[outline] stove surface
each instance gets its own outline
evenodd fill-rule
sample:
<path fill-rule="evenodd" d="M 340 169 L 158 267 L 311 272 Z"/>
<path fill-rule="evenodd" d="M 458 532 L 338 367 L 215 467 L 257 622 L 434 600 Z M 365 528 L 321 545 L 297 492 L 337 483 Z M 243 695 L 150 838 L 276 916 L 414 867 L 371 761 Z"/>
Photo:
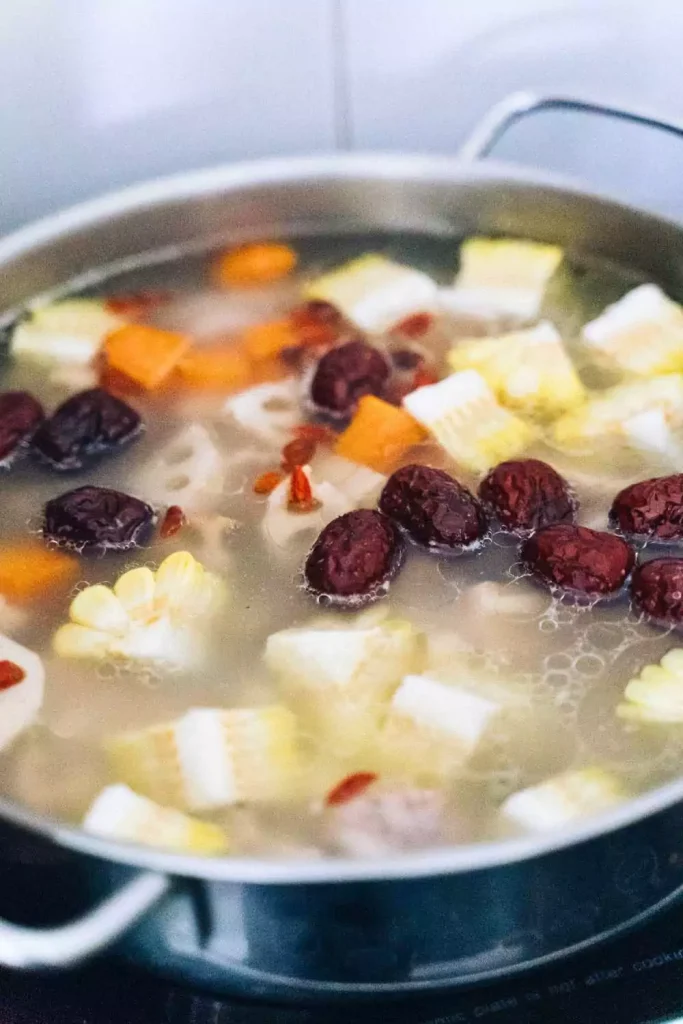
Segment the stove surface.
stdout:
<path fill-rule="evenodd" d="M 218 999 L 184 989 L 106 957 L 77 972 L 45 976 L 0 970 L 0 1024 L 350 1024 L 440 1024 L 469 1024 L 482 1021 L 504 1024 L 642 1024 L 658 1021 L 683 1022 L 683 905 L 609 945 L 541 971 L 456 994 L 411 1002 L 298 1008 Z M 71 856 L 33 838 L 3 827 L 0 831 L 0 915 L 21 923 L 55 925 L 84 909 L 83 895 L 74 890 Z"/>

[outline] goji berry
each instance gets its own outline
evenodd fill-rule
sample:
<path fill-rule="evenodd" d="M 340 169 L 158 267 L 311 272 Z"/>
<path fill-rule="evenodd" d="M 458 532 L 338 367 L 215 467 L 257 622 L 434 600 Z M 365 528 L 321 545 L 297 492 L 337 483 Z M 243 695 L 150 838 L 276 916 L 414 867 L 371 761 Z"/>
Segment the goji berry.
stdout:
<path fill-rule="evenodd" d="M 19 665 L 9 660 L 0 660 L 0 691 L 8 690 L 23 681 L 25 677 L 25 672 Z"/>
<path fill-rule="evenodd" d="M 292 512 L 305 513 L 314 511 L 321 507 L 321 502 L 314 497 L 310 481 L 307 475 L 301 466 L 295 465 L 292 470 L 289 491 L 288 510 Z"/>
<path fill-rule="evenodd" d="M 284 475 L 279 471 L 267 471 L 258 476 L 254 482 L 253 487 L 254 494 L 262 495 L 268 495 L 284 480 Z"/>
<path fill-rule="evenodd" d="M 182 529 L 186 522 L 186 517 L 181 507 L 177 505 L 173 505 L 168 508 L 160 528 L 160 538 L 166 539 L 175 535 Z"/>
<path fill-rule="evenodd" d="M 378 776 L 375 772 L 357 772 L 346 777 L 330 790 L 326 799 L 326 804 L 331 807 L 341 805 L 346 803 L 360 795 L 371 785 L 377 780 Z"/>

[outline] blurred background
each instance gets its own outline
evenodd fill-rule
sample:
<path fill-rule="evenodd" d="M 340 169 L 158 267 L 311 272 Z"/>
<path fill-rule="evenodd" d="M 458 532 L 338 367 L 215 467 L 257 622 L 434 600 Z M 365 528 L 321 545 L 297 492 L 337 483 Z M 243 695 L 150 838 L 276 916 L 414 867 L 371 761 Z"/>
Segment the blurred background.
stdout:
<path fill-rule="evenodd" d="M 571 93 L 650 108 L 683 119 L 683 11 L 678 0 L 257 0 L 6 0 L 0 6 L 0 232 L 92 195 L 156 175 L 245 158 L 317 151 L 379 149 L 453 152 L 485 108 L 510 91 L 522 88 Z M 683 142 L 643 129 L 567 114 L 545 114 L 517 128 L 498 149 L 498 156 L 561 170 L 640 205 L 683 218 L 683 189 L 680 185 Z"/>

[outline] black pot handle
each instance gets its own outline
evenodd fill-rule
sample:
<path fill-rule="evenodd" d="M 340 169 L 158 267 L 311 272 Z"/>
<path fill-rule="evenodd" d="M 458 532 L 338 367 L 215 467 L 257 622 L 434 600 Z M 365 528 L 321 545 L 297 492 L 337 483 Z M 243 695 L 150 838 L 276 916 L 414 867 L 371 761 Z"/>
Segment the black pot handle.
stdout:
<path fill-rule="evenodd" d="M 658 129 L 683 139 L 683 122 L 669 121 L 645 110 L 635 110 L 573 97 L 549 96 L 524 91 L 511 94 L 493 106 L 474 127 L 457 153 L 461 160 L 472 161 L 484 158 L 514 124 L 528 116 L 546 110 L 562 110 L 602 115 Z"/>
<path fill-rule="evenodd" d="M 0 965 L 14 968 L 29 969 L 52 968 L 73 966 L 87 959 L 113 942 L 138 920 L 168 892 L 171 883 L 167 876 L 151 872 L 141 872 L 101 903 L 78 919 L 60 927 L 43 929 L 18 926 L 0 919 Z"/>

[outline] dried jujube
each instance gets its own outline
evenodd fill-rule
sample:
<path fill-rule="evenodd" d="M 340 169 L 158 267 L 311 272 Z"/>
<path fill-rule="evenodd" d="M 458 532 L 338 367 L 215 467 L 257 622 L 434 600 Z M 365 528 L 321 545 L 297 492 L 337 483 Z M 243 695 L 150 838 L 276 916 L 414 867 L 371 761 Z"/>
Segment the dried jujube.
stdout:
<path fill-rule="evenodd" d="M 638 566 L 634 572 L 631 583 L 631 591 L 632 603 L 635 610 L 664 625 L 683 625 L 683 559 L 663 558 L 648 561 Z"/>
<path fill-rule="evenodd" d="M 534 531 L 555 523 L 573 521 L 577 510 L 577 502 L 568 484 L 554 468 L 546 463 L 535 459 L 505 461 L 490 471 L 480 484 L 478 493 L 490 514 L 495 516 L 504 530 L 519 536 L 526 536 Z"/>
<path fill-rule="evenodd" d="M 75 394 L 65 401 L 39 428 L 33 437 L 32 448 L 39 457 L 53 468 L 60 471 L 78 471 L 94 459 L 119 448 L 131 441 L 142 429 L 142 421 L 137 412 L 120 399 L 100 387 Z"/>
<path fill-rule="evenodd" d="M 0 468 L 9 468 L 29 442 L 44 419 L 44 412 L 40 403 L 25 391 L 12 391 L 0 394 Z"/>
<path fill-rule="evenodd" d="M 488 520 L 482 505 L 468 489 L 444 471 L 423 465 L 411 464 L 395 471 L 385 485 L 379 500 L 379 509 L 400 526 L 414 543 L 438 554 L 457 554 L 480 543 L 488 531 Z"/>
<path fill-rule="evenodd" d="M 635 483 L 625 488 L 616 495 L 611 508 L 609 518 L 611 527 L 628 536 L 666 541 L 683 539 L 683 473 L 654 478 Z"/>
<path fill-rule="evenodd" d="M 305 588 L 314 596 L 325 599 L 331 604 L 356 608 L 374 601 L 385 595 L 390 581 L 402 564 L 405 552 L 405 545 L 401 533 L 392 521 L 380 512 L 361 508 L 345 514 L 335 519 L 324 528 L 307 557 L 304 568 Z"/>
<path fill-rule="evenodd" d="M 126 550 L 143 545 L 150 537 L 156 516 L 153 509 L 140 499 L 112 489 L 94 486 L 85 486 L 65 493 L 47 502 L 44 513 L 43 534 L 45 538 L 60 545 L 83 551 Z"/>
<path fill-rule="evenodd" d="M 388 362 L 382 353 L 362 340 L 355 340 L 334 348 L 323 356 L 318 363 L 312 378 L 310 390 L 311 401 L 316 410 L 336 418 L 347 418 L 352 414 L 359 399 L 368 394 L 379 396 L 383 393 L 390 371 Z"/>
<path fill-rule="evenodd" d="M 552 589 L 592 597 L 605 597 L 616 593 L 623 586 L 633 567 L 635 560 L 634 551 L 623 539 L 614 535 L 571 524 L 555 524 L 538 531 L 529 538 L 522 547 L 521 558 L 526 567 Z"/>

